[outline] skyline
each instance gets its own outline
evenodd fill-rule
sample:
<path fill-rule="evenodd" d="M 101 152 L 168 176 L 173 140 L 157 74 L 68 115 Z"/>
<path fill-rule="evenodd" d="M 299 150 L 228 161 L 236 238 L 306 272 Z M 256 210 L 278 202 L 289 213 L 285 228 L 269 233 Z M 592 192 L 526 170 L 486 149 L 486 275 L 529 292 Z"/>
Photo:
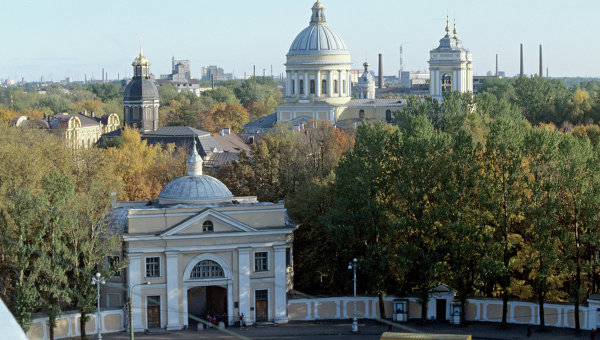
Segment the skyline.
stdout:
<path fill-rule="evenodd" d="M 70 76 L 77 80 L 102 78 L 101 71 L 104 67 L 110 79 L 131 77 L 131 61 L 137 56 L 140 42 L 152 64 L 151 71 L 156 77 L 170 72 L 171 58 L 191 60 L 192 76 L 199 79 L 202 66 L 217 65 L 241 79 L 245 71 L 249 77 L 255 64 L 257 75 L 269 74 L 272 64 L 274 76 L 284 72 L 285 55 L 296 35 L 308 25 L 313 0 L 276 1 L 272 0 L 243 1 L 225 0 L 219 2 L 189 1 L 175 5 L 169 2 L 156 0 L 119 2 L 112 0 L 96 3 L 67 0 L 58 3 L 30 0 L 0 4 L 0 10 L 6 14 L 4 24 L 8 32 L 0 40 L 4 48 L 0 60 L 0 79 L 38 81 L 41 75 L 45 80 L 60 80 Z M 450 25 L 456 17 L 458 36 L 473 55 L 475 75 L 483 75 L 495 69 L 495 54 L 499 54 L 499 69 L 511 77 L 519 72 L 519 44 L 524 43 L 525 74 L 538 73 L 539 44 L 543 45 L 545 71 L 548 66 L 550 76 L 600 77 L 600 68 L 594 57 L 600 54 L 600 46 L 596 44 L 598 28 L 594 26 L 594 14 L 600 12 L 600 2 L 535 0 L 524 2 L 513 0 L 491 3 L 473 0 L 458 1 L 450 5 L 439 0 L 416 3 L 405 1 L 374 0 L 367 3 L 357 0 L 323 0 L 328 24 L 344 39 L 352 54 L 353 69 L 359 69 L 367 56 L 373 71 L 377 72 L 377 53 L 383 53 L 384 75 L 397 75 L 399 68 L 399 47 L 403 46 L 404 70 L 428 70 L 429 51 L 437 46 L 444 33 L 446 13 L 450 18 Z"/>

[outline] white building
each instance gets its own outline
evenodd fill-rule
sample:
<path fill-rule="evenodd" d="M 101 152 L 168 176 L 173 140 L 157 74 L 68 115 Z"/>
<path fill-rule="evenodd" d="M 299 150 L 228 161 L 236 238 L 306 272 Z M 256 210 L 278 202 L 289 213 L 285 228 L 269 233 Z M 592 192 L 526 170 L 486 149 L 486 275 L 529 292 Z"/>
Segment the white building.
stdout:
<path fill-rule="evenodd" d="M 435 98 L 441 101 L 446 92 L 457 91 L 462 93 L 467 92 L 473 92 L 473 77 L 471 52 L 463 47 L 462 41 L 457 38 L 456 22 L 454 25 L 453 36 L 450 38 L 450 30 L 448 20 L 445 27 L 446 35 L 440 40 L 440 44 L 437 48 L 430 51 L 430 58 L 429 62 L 430 68 L 430 95 Z"/>
<path fill-rule="evenodd" d="M 114 229 L 122 235 L 124 255 L 129 262 L 126 272 L 125 286 L 132 290 L 133 326 L 135 331 L 154 328 L 173 330 L 193 327 L 208 314 L 217 316 L 231 325 L 243 314 L 248 324 L 259 321 L 287 322 L 287 291 L 292 281 L 291 254 L 293 225 L 288 222 L 283 202 L 277 203 L 260 203 L 253 197 L 234 197 L 225 185 L 215 178 L 202 174 L 202 159 L 194 148 L 188 160 L 188 175 L 176 179 L 165 186 L 155 202 L 124 202 L 112 212 Z M 111 301 L 110 294 L 122 294 L 121 290 L 105 288 L 106 301 Z M 113 296 L 113 302 L 121 299 L 117 296 Z"/>

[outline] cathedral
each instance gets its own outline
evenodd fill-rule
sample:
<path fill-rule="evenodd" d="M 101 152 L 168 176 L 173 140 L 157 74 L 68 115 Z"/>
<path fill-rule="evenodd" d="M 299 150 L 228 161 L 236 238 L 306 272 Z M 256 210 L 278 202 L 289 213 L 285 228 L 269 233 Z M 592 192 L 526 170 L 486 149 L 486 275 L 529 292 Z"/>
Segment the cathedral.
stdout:
<path fill-rule="evenodd" d="M 392 111 L 401 110 L 405 103 L 405 99 L 376 99 L 375 80 L 368 70 L 369 63 L 365 61 L 363 74 L 359 77 L 355 89 L 356 93 L 353 97 L 351 78 L 351 54 L 340 35 L 329 26 L 325 17 L 324 5 L 318 0 L 313 4 L 309 25 L 298 34 L 293 41 L 286 56 L 286 81 L 284 100 L 277 108 L 276 113 L 247 124 L 244 132 L 253 133 L 261 133 L 267 131 L 279 122 L 287 122 L 294 126 L 299 126 L 311 120 L 327 121 L 339 127 L 354 126 L 363 120 L 392 122 Z M 440 46 L 430 51 L 430 95 L 441 101 L 446 91 L 473 92 L 473 77 L 471 53 L 463 47 L 462 41 L 458 39 L 455 24 L 452 38 L 447 20 L 446 27 L 446 34 L 440 41 Z"/>

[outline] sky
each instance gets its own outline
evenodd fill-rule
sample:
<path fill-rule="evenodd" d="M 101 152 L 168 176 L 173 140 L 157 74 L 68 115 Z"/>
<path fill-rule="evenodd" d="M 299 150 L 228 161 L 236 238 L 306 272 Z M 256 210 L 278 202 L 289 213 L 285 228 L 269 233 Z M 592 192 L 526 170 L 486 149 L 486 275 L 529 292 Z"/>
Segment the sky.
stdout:
<path fill-rule="evenodd" d="M 200 77 L 201 66 L 218 65 L 239 78 L 251 75 L 254 64 L 260 76 L 265 68 L 267 75 L 284 72 L 285 55 L 296 35 L 308 25 L 314 0 L 161 0 L 0 0 L 0 12 L 2 16 L 2 33 L 0 37 L 0 79 L 57 80 L 72 76 L 75 80 L 100 79 L 103 67 L 111 79 L 130 77 L 132 72 L 131 63 L 138 53 L 141 41 L 144 53 L 152 63 L 151 72 L 157 75 L 171 73 L 171 57 L 191 60 L 192 77 Z M 509 76 L 519 73 L 519 44 L 523 42 L 525 74 L 537 73 L 539 44 L 543 45 L 544 69 L 548 67 L 550 77 L 600 77 L 600 0 L 594 0 L 360 0 L 322 0 L 328 24 L 343 38 L 352 55 L 353 68 L 360 69 L 366 57 L 376 72 L 377 54 L 383 53 L 384 75 L 396 75 L 400 67 L 399 47 L 403 45 L 404 70 L 428 70 L 429 51 L 437 46 L 444 33 L 446 15 L 457 22 L 458 36 L 472 53 L 475 76 L 495 69 L 495 55 L 499 54 L 499 68 Z"/>

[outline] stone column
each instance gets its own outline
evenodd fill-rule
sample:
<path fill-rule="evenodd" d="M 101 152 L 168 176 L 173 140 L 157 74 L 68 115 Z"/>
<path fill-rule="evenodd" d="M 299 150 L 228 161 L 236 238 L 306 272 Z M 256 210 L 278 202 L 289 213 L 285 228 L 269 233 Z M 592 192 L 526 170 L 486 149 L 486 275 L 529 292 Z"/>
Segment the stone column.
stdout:
<path fill-rule="evenodd" d="M 295 71 L 294 74 L 295 74 L 294 79 L 295 77 L 295 90 L 294 92 L 296 97 L 299 97 L 299 75 L 298 71 Z"/>
<path fill-rule="evenodd" d="M 251 299 L 250 278 L 250 248 L 238 248 L 238 285 L 239 311 L 240 315 L 244 314 L 246 322 L 251 325 L 250 304 Z"/>
<path fill-rule="evenodd" d="M 179 318 L 179 281 L 178 258 L 179 252 L 175 251 L 167 251 L 166 256 L 167 302 L 167 330 L 180 330 L 181 326 Z"/>
<path fill-rule="evenodd" d="M 234 324 L 235 323 L 235 319 L 233 313 L 234 308 L 233 297 L 233 280 L 229 280 L 228 282 L 227 289 L 227 310 L 228 320 L 226 321 L 230 326 Z"/>
<path fill-rule="evenodd" d="M 332 72 L 330 69 L 328 72 L 328 80 L 327 78 L 328 84 L 328 95 L 329 97 L 333 97 L 333 85 Z"/>
<path fill-rule="evenodd" d="M 342 70 L 338 70 L 338 83 L 337 85 L 338 97 L 341 97 L 342 95 Z"/>
<path fill-rule="evenodd" d="M 129 263 L 127 270 L 128 294 L 131 290 L 133 321 L 132 319 L 132 323 L 134 331 L 142 331 L 146 328 L 142 324 L 142 319 L 141 317 L 143 312 L 141 308 L 141 289 L 139 285 L 141 276 L 141 253 L 128 253 L 127 256 Z M 130 289 L 136 285 L 138 285 L 132 290 Z"/>
<path fill-rule="evenodd" d="M 308 84 L 309 86 L 308 72 L 305 71 L 304 76 L 304 97 L 308 97 Z"/>
<path fill-rule="evenodd" d="M 321 97 L 321 75 L 320 71 L 317 71 L 316 76 L 315 82 L 316 82 L 315 92 L 315 96 L 317 97 Z"/>
<path fill-rule="evenodd" d="M 286 246 L 274 246 L 274 284 L 275 288 L 274 293 L 275 316 L 274 321 L 277 323 L 288 323 L 287 310 L 287 294 L 286 296 L 287 286 L 286 261 Z"/>
<path fill-rule="evenodd" d="M 288 71 L 286 71 L 286 97 L 289 97 L 291 94 L 291 88 L 290 83 L 291 85 L 290 76 L 290 72 Z"/>

